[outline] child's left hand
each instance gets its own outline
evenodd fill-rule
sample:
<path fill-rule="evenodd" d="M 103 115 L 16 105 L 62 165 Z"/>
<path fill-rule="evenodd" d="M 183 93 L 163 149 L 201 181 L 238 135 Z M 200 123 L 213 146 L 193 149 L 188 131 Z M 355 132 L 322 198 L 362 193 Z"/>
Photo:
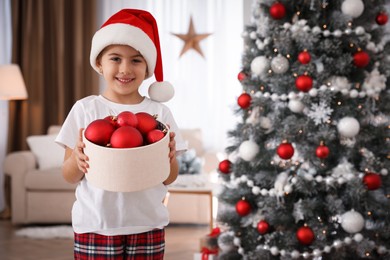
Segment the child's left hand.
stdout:
<path fill-rule="evenodd" d="M 176 157 L 176 142 L 174 138 L 175 138 L 175 134 L 174 132 L 170 132 L 169 135 L 170 138 L 169 145 L 170 150 L 169 155 L 170 162 L 172 162 Z"/>

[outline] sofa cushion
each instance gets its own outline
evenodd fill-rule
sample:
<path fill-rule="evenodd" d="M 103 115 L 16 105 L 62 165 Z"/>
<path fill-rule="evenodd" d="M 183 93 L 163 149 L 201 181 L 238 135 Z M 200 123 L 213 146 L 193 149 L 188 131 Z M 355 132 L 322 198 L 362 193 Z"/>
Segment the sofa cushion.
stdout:
<path fill-rule="evenodd" d="M 32 170 L 26 175 L 25 184 L 27 190 L 48 190 L 46 191 L 53 190 L 75 190 L 77 184 L 70 184 L 65 181 L 62 175 L 61 168 L 54 168 L 43 170 Z"/>
<path fill-rule="evenodd" d="M 27 137 L 27 142 L 30 149 L 33 153 L 37 160 L 39 169 L 46 169 L 59 167 L 62 165 L 64 157 L 64 149 L 54 141 L 56 137 L 56 134 L 49 135 L 35 135 Z"/>

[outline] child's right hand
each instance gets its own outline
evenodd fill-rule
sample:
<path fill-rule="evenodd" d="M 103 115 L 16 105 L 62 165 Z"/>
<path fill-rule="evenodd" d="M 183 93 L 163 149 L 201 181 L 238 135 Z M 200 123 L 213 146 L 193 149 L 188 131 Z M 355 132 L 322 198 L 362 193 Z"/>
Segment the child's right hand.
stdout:
<path fill-rule="evenodd" d="M 84 128 L 81 128 L 79 131 L 79 137 L 77 141 L 75 149 L 73 150 L 77 165 L 80 171 L 84 173 L 87 173 L 87 169 L 89 168 L 89 164 L 87 163 L 89 159 L 88 158 L 84 153 L 85 144 L 83 141 L 83 132 Z"/>

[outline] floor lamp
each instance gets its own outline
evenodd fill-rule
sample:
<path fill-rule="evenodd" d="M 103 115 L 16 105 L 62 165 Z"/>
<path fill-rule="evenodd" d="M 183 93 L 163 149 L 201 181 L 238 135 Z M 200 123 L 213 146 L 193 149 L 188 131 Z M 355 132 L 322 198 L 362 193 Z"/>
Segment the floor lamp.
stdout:
<path fill-rule="evenodd" d="M 9 100 L 20 100 L 27 99 L 28 96 L 23 78 L 21 71 L 18 65 L 12 64 L 8 65 L 0 65 L 0 113 L 0 157 L 0 215 L 5 209 L 4 179 L 3 165 L 7 150 L 8 129 L 9 109 Z"/>

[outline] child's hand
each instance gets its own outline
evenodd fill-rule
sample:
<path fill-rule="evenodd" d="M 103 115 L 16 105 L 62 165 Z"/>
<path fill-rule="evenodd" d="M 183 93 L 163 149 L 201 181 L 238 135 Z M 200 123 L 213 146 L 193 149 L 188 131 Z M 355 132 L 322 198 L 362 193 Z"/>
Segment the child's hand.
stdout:
<path fill-rule="evenodd" d="M 84 173 L 87 173 L 87 168 L 88 170 L 89 166 L 87 162 L 89 160 L 87 156 L 85 155 L 83 150 L 85 147 L 85 145 L 83 141 L 83 132 L 84 128 L 81 128 L 79 131 L 79 138 L 76 144 L 76 146 L 73 152 L 74 152 L 75 157 L 77 165 L 80 171 Z"/>
<path fill-rule="evenodd" d="M 175 138 L 175 134 L 174 132 L 170 132 L 169 137 L 170 137 L 169 146 L 170 150 L 169 155 L 170 162 L 172 162 L 176 157 L 176 142 L 174 138 Z"/>

